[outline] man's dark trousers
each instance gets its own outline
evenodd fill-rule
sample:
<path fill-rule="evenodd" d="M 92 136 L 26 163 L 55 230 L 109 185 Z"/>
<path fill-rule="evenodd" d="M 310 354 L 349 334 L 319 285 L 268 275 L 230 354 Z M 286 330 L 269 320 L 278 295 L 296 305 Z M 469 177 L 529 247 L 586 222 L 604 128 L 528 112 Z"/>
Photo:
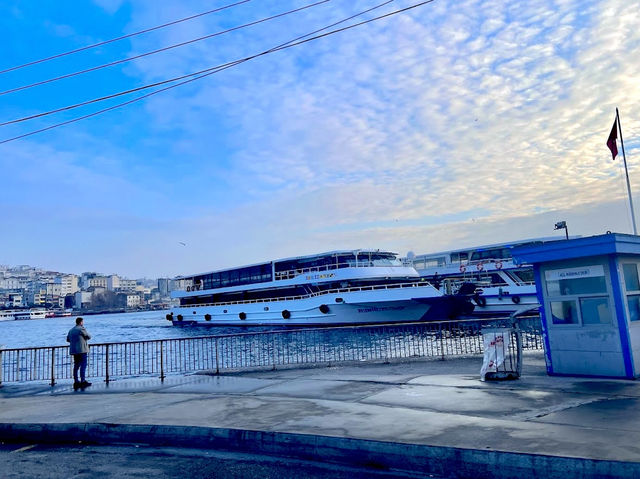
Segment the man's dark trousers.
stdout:
<path fill-rule="evenodd" d="M 73 354 L 74 362 L 73 372 L 74 380 L 76 383 L 85 381 L 86 370 L 87 366 L 87 361 L 88 353 L 80 353 L 78 354 Z M 80 373 L 80 381 L 78 378 L 78 370 Z"/>

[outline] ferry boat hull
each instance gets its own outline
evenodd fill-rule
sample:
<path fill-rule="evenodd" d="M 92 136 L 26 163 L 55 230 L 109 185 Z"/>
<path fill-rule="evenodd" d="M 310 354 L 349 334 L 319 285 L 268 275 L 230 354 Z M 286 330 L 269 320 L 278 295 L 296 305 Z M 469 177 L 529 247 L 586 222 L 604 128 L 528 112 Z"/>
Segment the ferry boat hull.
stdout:
<path fill-rule="evenodd" d="M 476 305 L 473 311 L 473 316 L 504 316 L 511 315 L 518 311 L 532 310 L 540 306 L 537 296 L 535 285 L 520 285 L 522 286 L 480 288 L 478 295 L 472 299 Z"/>
<path fill-rule="evenodd" d="M 345 293 L 330 293 L 303 299 L 240 304 L 181 307 L 173 308 L 167 317 L 175 326 L 192 325 L 235 326 L 312 326 L 385 323 L 439 320 L 453 318 L 472 311 L 473 306 L 466 297 L 446 296 L 429 297 L 427 287 L 415 286 L 395 290 L 381 299 L 379 291 L 374 290 Z"/>

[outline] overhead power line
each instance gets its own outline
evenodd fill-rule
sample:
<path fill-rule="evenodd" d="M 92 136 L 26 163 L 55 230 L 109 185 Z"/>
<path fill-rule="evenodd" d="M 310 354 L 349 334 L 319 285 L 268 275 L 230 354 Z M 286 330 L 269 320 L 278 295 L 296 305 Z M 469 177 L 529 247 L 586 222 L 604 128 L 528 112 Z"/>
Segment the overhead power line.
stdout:
<path fill-rule="evenodd" d="M 96 103 L 143 90 L 163 85 L 199 75 L 209 72 L 217 72 L 266 54 L 276 51 L 283 48 L 287 45 L 325 30 L 382 7 L 395 1 L 396 0 L 389 0 L 322 28 L 296 38 L 265 51 L 253 55 L 205 69 L 138 87 L 85 101 L 40 113 L 0 123 L 0 127 L 12 124 L 23 122 L 34 119 Z"/>
<path fill-rule="evenodd" d="M 263 56 L 267 54 L 301 45 L 315 40 L 339 33 L 367 24 L 399 14 L 433 2 L 436 0 L 426 0 L 407 7 L 351 25 L 307 38 L 304 38 L 314 33 L 307 34 L 268 50 L 255 55 L 220 66 L 214 67 L 205 73 L 186 80 L 146 94 L 128 101 L 85 115 L 78 117 L 43 128 L 0 141 L 1 144 L 10 142 L 92 117 L 142 100 L 149 97 L 177 87 L 209 76 L 213 74 L 244 62 Z M 353 16 L 316 31 L 321 31 L 353 18 L 364 13 L 362 12 Z M 395 0 L 390 0 L 381 5 L 383 5 Z M 175 81 L 175 79 L 165 81 L 168 82 Z"/>
<path fill-rule="evenodd" d="M 146 29 L 104 41 L 82 47 L 26 63 L 5 69 L 0 71 L 1 74 L 16 70 L 62 57 L 101 46 L 139 35 L 187 21 L 214 13 L 252 1 L 253 0 L 243 0 L 204 12 Z"/>
<path fill-rule="evenodd" d="M 120 64 L 144 57 L 159 53 L 214 37 L 262 23 L 316 6 L 332 1 L 330 0 L 322 0 L 314 3 L 255 21 L 234 27 L 201 37 L 165 47 L 131 57 L 104 64 L 41 81 L 3 91 L 0 92 L 0 96 L 20 91 L 45 84 L 80 75 Z"/>

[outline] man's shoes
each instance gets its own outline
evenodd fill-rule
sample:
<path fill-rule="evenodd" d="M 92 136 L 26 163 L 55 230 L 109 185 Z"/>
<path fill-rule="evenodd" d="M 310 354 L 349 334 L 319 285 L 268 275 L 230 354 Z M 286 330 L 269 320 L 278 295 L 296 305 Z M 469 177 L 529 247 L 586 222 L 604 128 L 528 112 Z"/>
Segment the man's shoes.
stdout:
<path fill-rule="evenodd" d="M 76 380 L 73 384 L 73 389 L 76 390 L 81 387 L 82 383 L 77 381 Z"/>
<path fill-rule="evenodd" d="M 85 388 L 91 386 L 92 384 L 92 383 L 87 381 L 83 381 L 80 383 L 80 387 L 83 388 Z"/>

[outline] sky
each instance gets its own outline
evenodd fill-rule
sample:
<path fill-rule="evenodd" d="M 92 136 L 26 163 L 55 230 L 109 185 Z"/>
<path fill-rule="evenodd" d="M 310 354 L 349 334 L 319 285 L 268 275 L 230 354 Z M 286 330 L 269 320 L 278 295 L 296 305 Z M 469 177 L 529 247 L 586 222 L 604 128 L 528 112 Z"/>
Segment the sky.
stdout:
<path fill-rule="evenodd" d="M 414 9 L 290 48 L 264 55 L 212 75 L 95 116 L 0 145 L 0 265 L 25 264 L 67 273 L 94 271 L 131 277 L 170 277 L 337 249 L 378 248 L 406 255 L 553 235 L 555 222 L 566 220 L 570 236 L 633 232 L 622 157 L 613 161 L 606 144 L 618 106 L 634 205 L 640 202 L 640 2 L 613 0 L 436 0 Z M 300 11 L 145 57 L 0 96 L 0 123 L 124 91 L 254 55 L 381 4 L 383 0 L 330 0 Z M 229 5 L 235 1 L 98 0 L 79 2 L 5 0 L 0 5 L 0 29 L 4 32 L 0 63 L 2 70 Z M 134 56 L 239 26 L 308 5 L 317 0 L 253 0 L 148 33 L 0 74 L 1 92 Z M 145 91 L 0 128 L 0 141 L 99 111 L 153 90 Z M 336 28 L 414 5 L 419 0 L 396 0 Z"/>

